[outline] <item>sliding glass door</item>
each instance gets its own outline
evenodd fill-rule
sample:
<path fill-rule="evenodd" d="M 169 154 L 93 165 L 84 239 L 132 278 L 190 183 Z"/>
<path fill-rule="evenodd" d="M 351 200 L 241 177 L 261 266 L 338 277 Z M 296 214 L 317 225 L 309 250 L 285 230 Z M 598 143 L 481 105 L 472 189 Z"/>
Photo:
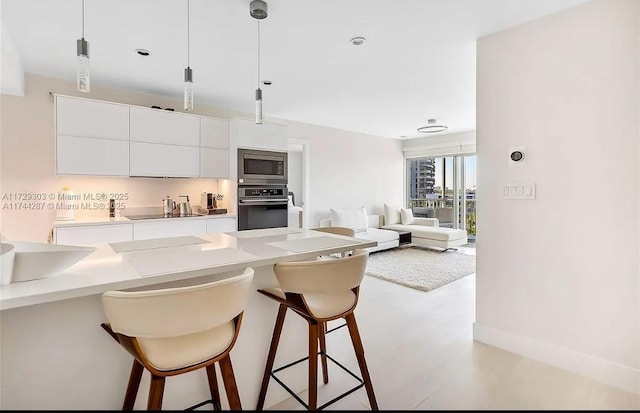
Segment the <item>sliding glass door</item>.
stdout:
<path fill-rule="evenodd" d="M 407 163 L 406 180 L 408 185 L 407 190 L 407 207 L 412 209 L 414 216 L 438 218 L 440 227 L 467 229 L 470 240 L 475 240 L 475 193 L 476 189 L 475 168 L 475 155 L 457 155 L 453 156 L 408 158 Z"/>

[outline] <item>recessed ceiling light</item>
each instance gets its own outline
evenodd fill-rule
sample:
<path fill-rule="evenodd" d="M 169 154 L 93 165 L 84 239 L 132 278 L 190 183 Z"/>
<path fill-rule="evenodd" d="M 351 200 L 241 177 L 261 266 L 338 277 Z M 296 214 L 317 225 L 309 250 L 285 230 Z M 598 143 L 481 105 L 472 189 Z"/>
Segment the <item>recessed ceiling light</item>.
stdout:
<path fill-rule="evenodd" d="M 149 56 L 151 54 L 150 51 L 149 51 L 145 49 L 136 49 L 136 53 L 142 56 Z"/>
<path fill-rule="evenodd" d="M 358 36 L 359 37 L 353 37 L 350 41 L 353 45 L 358 46 L 363 44 L 366 42 L 366 38 Z"/>
<path fill-rule="evenodd" d="M 264 80 L 261 82 L 265 85 L 272 85 L 272 81 L 268 80 Z"/>

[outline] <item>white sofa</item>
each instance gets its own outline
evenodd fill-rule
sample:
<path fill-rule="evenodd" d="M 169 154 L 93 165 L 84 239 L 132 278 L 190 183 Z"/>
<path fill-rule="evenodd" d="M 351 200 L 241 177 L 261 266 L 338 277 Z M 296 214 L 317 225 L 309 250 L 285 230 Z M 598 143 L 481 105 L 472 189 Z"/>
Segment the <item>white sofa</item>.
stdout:
<path fill-rule="evenodd" d="M 366 230 L 358 232 L 356 232 L 355 237 L 358 238 L 376 241 L 378 242 L 378 246 L 367 248 L 366 251 L 373 252 L 396 247 L 399 245 L 399 233 L 395 231 L 386 229 L 381 229 L 380 227 L 382 215 L 367 215 L 367 221 L 368 219 Z M 332 220 L 328 218 L 320 220 L 320 227 L 332 227 Z M 359 228 L 353 230 L 360 230 Z"/>
<path fill-rule="evenodd" d="M 385 212 L 382 217 L 382 221 L 381 228 L 388 229 L 411 232 L 411 239 L 413 244 L 431 247 L 441 248 L 445 250 L 454 248 L 468 243 L 467 231 L 461 229 L 443 228 L 439 227 L 439 220 L 436 218 L 413 218 L 411 210 L 385 204 L 384 207 Z"/>

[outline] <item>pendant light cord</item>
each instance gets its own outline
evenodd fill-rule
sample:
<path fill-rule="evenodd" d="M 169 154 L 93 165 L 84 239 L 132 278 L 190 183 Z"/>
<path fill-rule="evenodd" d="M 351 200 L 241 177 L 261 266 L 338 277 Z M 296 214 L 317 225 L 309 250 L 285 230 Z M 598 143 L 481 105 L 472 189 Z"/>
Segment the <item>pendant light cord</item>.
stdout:
<path fill-rule="evenodd" d="M 257 55 L 258 69 L 257 74 L 258 72 L 257 84 L 258 90 L 260 87 L 260 20 L 258 20 L 257 34 L 258 40 Z"/>
<path fill-rule="evenodd" d="M 85 32 L 85 9 L 85 4 L 84 0 L 82 0 L 82 38 L 84 38 Z"/>
<path fill-rule="evenodd" d="M 188 67 L 190 67 L 190 2 L 191 1 L 187 0 L 188 27 L 188 31 L 187 35 L 188 39 L 188 45 L 187 49 L 188 55 Z"/>

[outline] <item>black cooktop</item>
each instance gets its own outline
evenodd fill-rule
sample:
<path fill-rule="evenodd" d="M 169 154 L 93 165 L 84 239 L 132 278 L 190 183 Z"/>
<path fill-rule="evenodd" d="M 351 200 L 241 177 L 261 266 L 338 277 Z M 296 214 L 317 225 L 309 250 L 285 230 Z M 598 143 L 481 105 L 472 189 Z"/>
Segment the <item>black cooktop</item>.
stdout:
<path fill-rule="evenodd" d="M 166 216 L 162 214 L 154 214 L 132 215 L 125 215 L 125 217 L 131 220 L 151 219 L 170 218 L 184 218 L 193 217 L 204 216 L 204 214 L 194 213 L 190 215 L 180 216 L 182 215 L 172 215 Z"/>

